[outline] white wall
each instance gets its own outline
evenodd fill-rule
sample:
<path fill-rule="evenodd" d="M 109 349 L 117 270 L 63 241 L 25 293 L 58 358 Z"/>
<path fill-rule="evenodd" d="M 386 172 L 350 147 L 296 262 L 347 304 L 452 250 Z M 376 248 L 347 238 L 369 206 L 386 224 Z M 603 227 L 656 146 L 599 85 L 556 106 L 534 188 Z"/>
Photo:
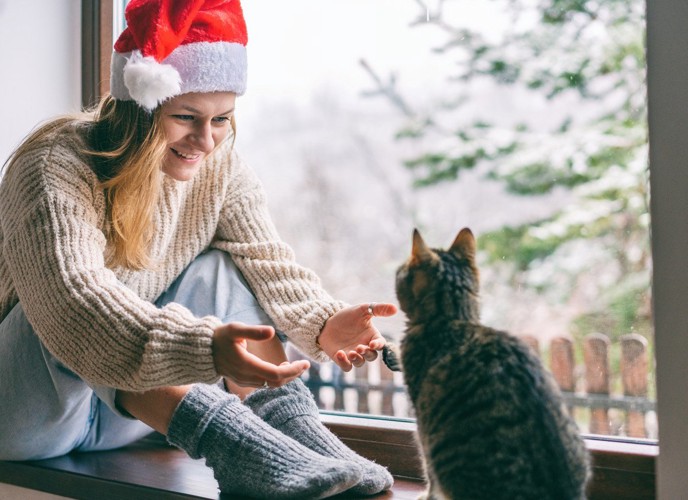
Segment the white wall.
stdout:
<path fill-rule="evenodd" d="M 80 107 L 81 85 L 80 80 L 81 52 L 81 2 L 77 0 L 0 0 L 0 111 L 0 166 L 28 132 L 40 122 L 56 115 L 77 111 Z"/>

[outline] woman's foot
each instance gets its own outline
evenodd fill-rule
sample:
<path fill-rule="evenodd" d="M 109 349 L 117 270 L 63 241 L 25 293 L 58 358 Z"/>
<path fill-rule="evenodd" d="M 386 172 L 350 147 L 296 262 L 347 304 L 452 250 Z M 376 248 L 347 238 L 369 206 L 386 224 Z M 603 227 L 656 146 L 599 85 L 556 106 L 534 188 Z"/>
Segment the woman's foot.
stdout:
<path fill-rule="evenodd" d="M 325 457 L 307 448 L 268 425 L 242 404 L 237 396 L 226 393 L 214 386 L 198 384 L 192 387 L 176 408 L 169 426 L 167 438 L 170 443 L 184 450 L 193 458 L 205 457 L 207 465 L 211 467 L 223 493 L 273 499 L 292 498 L 317 499 L 324 498 L 346 491 L 360 482 L 363 473 L 358 466 L 348 461 Z"/>
<path fill-rule="evenodd" d="M 393 478 L 386 468 L 362 457 L 349 448 L 321 423 L 319 416 L 319 411 L 311 393 L 299 378 L 281 387 L 273 389 L 263 389 L 256 391 L 244 400 L 244 404 L 274 428 L 322 456 L 345 460 L 360 467 L 362 474 L 359 482 L 350 491 L 359 495 L 373 495 L 389 489 L 393 483 Z"/>

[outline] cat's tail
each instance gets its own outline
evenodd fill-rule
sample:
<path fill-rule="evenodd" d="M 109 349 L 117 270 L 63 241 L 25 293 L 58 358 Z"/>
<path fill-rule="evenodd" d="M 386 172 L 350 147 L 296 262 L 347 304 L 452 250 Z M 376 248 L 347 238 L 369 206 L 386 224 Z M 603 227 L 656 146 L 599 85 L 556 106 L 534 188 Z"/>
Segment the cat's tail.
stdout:
<path fill-rule="evenodd" d="M 398 372 L 402 371 L 400 350 L 398 344 L 395 343 L 388 340 L 384 347 L 382 351 L 382 358 L 384 363 L 390 370 Z"/>

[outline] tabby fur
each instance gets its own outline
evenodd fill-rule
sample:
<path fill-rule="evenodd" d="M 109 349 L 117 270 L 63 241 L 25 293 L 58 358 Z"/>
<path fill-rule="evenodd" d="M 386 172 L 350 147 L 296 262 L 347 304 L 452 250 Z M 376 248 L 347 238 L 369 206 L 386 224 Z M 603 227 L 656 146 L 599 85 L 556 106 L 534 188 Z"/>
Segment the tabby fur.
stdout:
<path fill-rule="evenodd" d="M 479 319 L 479 273 L 475 262 L 476 242 L 471 230 L 463 228 L 448 251 L 428 248 L 418 231 L 414 231 L 412 256 L 397 270 L 396 287 L 398 300 L 407 317 L 406 333 L 396 351 L 390 342 L 382 357 L 390 368 L 403 371 L 405 383 L 417 420 L 419 446 L 422 451 L 429 488 L 423 498 L 432 499 L 519 500 L 564 500 L 585 498 L 585 487 L 590 475 L 589 457 L 577 426 L 568 414 L 557 385 L 536 354 L 524 342 L 508 333 L 481 325 Z"/>

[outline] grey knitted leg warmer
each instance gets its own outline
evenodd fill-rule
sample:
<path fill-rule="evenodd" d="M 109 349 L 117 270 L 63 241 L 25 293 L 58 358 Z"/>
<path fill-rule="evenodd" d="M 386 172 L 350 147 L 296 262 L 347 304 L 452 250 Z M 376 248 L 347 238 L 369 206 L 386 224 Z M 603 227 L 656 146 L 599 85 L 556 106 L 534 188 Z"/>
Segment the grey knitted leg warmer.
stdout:
<path fill-rule="evenodd" d="M 361 481 L 350 491 L 359 495 L 373 495 L 390 488 L 393 483 L 393 478 L 386 468 L 366 459 L 352 451 L 321 423 L 317 406 L 310 392 L 299 378 L 281 387 L 273 389 L 259 389 L 244 399 L 244 404 L 252 409 L 259 416 L 276 429 L 296 440 L 308 448 L 324 456 L 347 460 L 358 465 L 363 471 Z"/>
<path fill-rule="evenodd" d="M 205 457 L 207 465 L 211 467 L 223 493 L 270 499 L 320 499 L 348 490 L 360 480 L 361 474 L 360 468 L 348 462 L 324 457 L 308 449 L 265 423 L 240 402 L 239 398 L 222 391 L 215 386 L 197 384 L 189 391 L 176 408 L 169 426 L 167 438 L 169 443 L 184 450 L 193 458 Z"/>

